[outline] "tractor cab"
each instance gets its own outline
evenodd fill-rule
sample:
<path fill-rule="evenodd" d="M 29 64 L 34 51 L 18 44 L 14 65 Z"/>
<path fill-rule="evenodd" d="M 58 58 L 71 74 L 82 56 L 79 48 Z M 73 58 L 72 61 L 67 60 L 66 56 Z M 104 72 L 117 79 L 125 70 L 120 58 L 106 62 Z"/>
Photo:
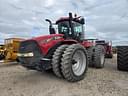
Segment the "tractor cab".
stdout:
<path fill-rule="evenodd" d="M 83 19 L 80 15 L 78 18 L 76 14 L 73 18 L 72 13 L 69 13 L 69 17 L 62 17 L 55 22 L 57 23 L 55 23 L 58 27 L 58 34 L 64 34 L 64 38 L 67 39 L 74 39 L 78 41 L 80 41 L 84 39 L 84 26 L 85 22 L 84 17 Z M 52 22 L 50 20 L 46 19 L 46 21 L 48 21 L 50 25 L 49 28 L 50 34 L 56 34 L 56 32 L 52 25 Z"/>

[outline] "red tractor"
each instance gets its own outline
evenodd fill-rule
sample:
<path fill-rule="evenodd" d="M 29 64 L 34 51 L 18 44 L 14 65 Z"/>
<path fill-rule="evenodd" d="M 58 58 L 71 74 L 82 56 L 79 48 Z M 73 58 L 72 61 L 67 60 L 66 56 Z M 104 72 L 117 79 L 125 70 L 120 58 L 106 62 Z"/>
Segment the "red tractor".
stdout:
<path fill-rule="evenodd" d="M 101 45 L 103 45 L 105 48 L 105 57 L 108 58 L 113 58 L 112 43 L 113 42 L 107 42 L 104 40 L 96 40 L 96 44 Z"/>
<path fill-rule="evenodd" d="M 43 36 L 37 37 L 21 42 L 18 55 L 20 63 L 20 64 L 28 69 L 31 69 L 40 71 L 44 70 L 48 70 L 52 69 L 56 76 L 61 78 L 62 77 L 71 82 L 75 82 L 83 79 L 88 68 L 88 64 L 89 65 L 93 63 L 94 67 L 98 68 L 102 68 L 104 67 L 105 57 L 105 51 L 104 46 L 100 45 L 93 46 L 93 43 L 88 41 L 84 39 L 84 26 L 85 22 L 84 18 L 75 16 L 73 18 L 72 13 L 71 14 L 70 12 L 68 17 L 63 17 L 56 21 L 56 23 L 53 23 L 55 24 L 58 26 L 58 34 L 55 30 L 52 22 L 48 19 L 45 20 L 48 21 L 50 25 L 49 27 L 50 35 Z M 92 58 L 93 56 L 93 60 Z"/>

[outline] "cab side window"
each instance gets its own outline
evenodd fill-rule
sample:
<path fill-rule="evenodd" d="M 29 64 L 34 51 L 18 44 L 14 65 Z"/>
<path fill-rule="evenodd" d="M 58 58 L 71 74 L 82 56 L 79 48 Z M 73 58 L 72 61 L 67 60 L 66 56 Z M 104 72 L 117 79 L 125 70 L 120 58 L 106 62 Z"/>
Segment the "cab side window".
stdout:
<path fill-rule="evenodd" d="M 84 30 L 83 29 L 82 25 L 78 23 L 74 23 L 74 32 L 76 33 L 80 33 Z"/>

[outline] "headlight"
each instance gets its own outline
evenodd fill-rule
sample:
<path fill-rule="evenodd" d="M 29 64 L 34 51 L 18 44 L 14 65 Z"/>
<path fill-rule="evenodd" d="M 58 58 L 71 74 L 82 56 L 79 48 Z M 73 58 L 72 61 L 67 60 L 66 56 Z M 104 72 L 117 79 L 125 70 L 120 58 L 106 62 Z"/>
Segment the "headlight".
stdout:
<path fill-rule="evenodd" d="M 17 56 L 20 57 L 33 57 L 34 55 L 32 52 L 30 53 L 17 53 Z"/>
<path fill-rule="evenodd" d="M 34 56 L 34 54 L 32 53 L 28 53 L 28 56 Z"/>

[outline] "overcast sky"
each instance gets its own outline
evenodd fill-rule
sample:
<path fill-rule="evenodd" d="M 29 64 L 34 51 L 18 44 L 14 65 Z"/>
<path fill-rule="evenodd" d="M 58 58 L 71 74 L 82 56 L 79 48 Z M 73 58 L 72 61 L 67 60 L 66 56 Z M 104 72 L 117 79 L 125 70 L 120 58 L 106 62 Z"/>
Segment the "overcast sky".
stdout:
<path fill-rule="evenodd" d="M 85 38 L 96 38 L 108 40 L 112 40 L 114 45 L 127 44 L 128 46 L 128 0 L 0 0 L 0 43 L 2 43 L 4 38 L 15 37 L 29 38 L 31 37 L 41 35 L 48 34 L 48 24 L 49 23 L 45 22 L 45 18 L 48 18 L 54 21 L 61 16 L 67 16 L 68 13 L 71 12 L 79 14 L 85 17 L 86 19 L 85 32 Z"/>

